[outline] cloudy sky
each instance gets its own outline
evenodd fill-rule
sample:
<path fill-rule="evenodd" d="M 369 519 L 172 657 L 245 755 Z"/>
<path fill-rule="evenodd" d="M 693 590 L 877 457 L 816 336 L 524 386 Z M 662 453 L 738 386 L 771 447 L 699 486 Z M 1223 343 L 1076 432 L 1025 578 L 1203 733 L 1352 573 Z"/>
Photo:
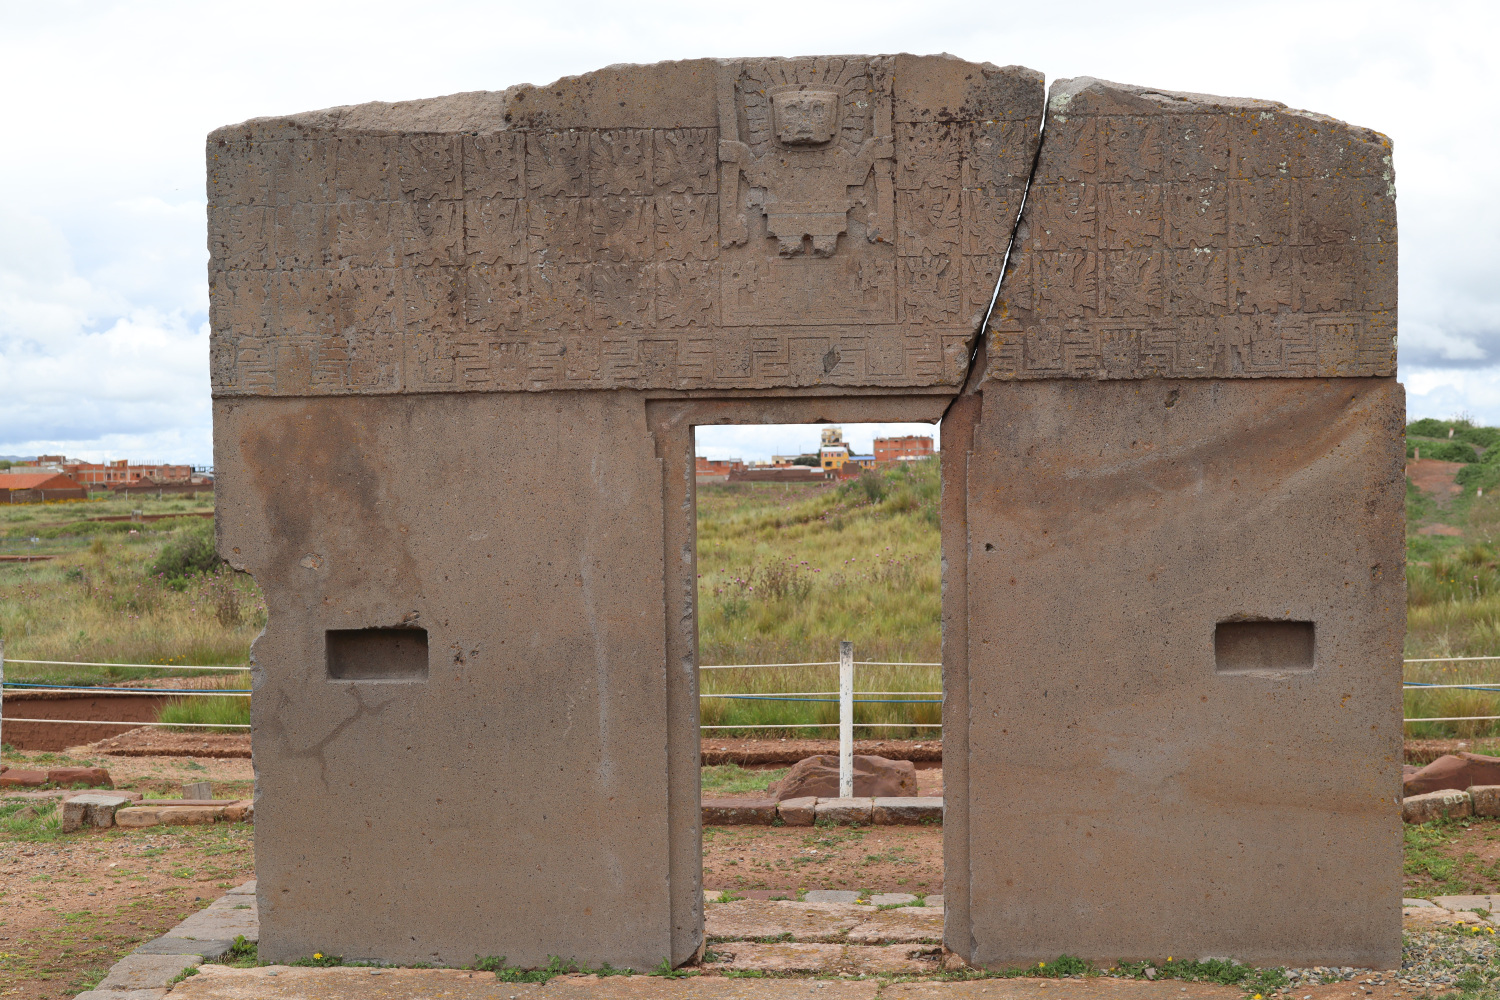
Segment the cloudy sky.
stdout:
<path fill-rule="evenodd" d="M 1500 425 L 1500 201 L 1484 194 L 1500 187 L 1500 133 L 1489 97 L 1497 77 L 1500 4 L 1267 2 L 1201 3 L 1077 0 L 1067 4 L 888 2 L 529 2 L 332 3 L 268 0 L 245 4 L 0 1 L 0 85 L 7 96 L 6 140 L 0 148 L 0 412 L 0 454 L 50 453 L 211 462 L 207 352 L 203 139 L 216 126 L 266 114 L 543 82 L 610 64 L 700 56 L 785 55 L 824 52 L 947 51 L 972 60 L 1026 64 L 1054 78 L 1088 75 L 1163 88 L 1273 99 L 1379 129 L 1395 139 L 1401 235 L 1400 365 L 1413 417 L 1464 414 Z M 719 429 L 699 435 L 703 452 L 753 457 L 791 450 L 812 432 Z"/>

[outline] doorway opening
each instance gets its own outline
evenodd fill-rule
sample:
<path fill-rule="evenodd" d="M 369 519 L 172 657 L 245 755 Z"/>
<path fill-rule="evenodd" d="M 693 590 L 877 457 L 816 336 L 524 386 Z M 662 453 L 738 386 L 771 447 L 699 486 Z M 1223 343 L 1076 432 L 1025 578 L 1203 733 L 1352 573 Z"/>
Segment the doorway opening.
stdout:
<path fill-rule="evenodd" d="M 888 905 L 941 905 L 943 886 L 941 432 L 935 423 L 700 424 L 694 434 L 696 592 L 704 889 L 708 897 Z M 808 804 L 839 798 L 840 642 L 852 645 L 853 797 L 861 803 L 852 817 Z M 872 798 L 925 799 L 926 816 L 913 807 L 897 821 L 874 815 Z"/>

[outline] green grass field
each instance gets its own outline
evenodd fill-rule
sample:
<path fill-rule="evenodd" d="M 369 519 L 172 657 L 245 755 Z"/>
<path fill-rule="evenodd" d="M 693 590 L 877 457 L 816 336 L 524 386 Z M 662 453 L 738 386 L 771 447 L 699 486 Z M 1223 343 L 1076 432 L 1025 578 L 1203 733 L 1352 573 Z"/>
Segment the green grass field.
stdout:
<path fill-rule="evenodd" d="M 708 665 L 834 661 L 840 639 L 853 640 L 857 660 L 897 663 L 858 668 L 856 717 L 861 736 L 936 737 L 942 672 L 934 664 L 941 656 L 938 467 L 934 460 L 840 484 L 705 484 L 698 489 L 699 661 Z M 187 515 L 212 509 L 212 499 L 129 499 L 0 507 L 0 553 L 38 552 L 58 557 L 42 564 L 0 563 L 0 636 L 6 641 L 7 679 L 84 684 L 192 672 L 23 665 L 17 659 L 220 665 L 247 664 L 249 643 L 265 624 L 265 606 L 252 580 L 221 567 L 207 571 L 209 521 Z M 1500 655 L 1500 447 L 1500 431 L 1453 420 L 1413 423 L 1407 451 L 1463 458 L 1459 495 L 1440 501 L 1407 486 L 1408 657 Z M 832 735 L 837 717 L 835 666 L 701 671 L 703 724 L 738 727 L 821 724 L 826 729 L 741 730 L 760 735 Z M 1500 695 L 1470 689 L 1407 693 L 1408 716 L 1500 715 Z M 248 698 L 185 698 L 165 711 L 163 721 L 216 723 L 247 722 Z M 1407 666 L 1407 680 L 1458 684 L 1500 681 L 1500 662 Z M 1487 721 L 1409 725 L 1410 736 L 1500 736 L 1500 727 Z M 141 523 L 88 520 L 134 510 L 170 517 Z M 225 685 L 246 686 L 244 675 L 226 675 Z M 1458 534 L 1421 534 L 1435 524 Z"/>

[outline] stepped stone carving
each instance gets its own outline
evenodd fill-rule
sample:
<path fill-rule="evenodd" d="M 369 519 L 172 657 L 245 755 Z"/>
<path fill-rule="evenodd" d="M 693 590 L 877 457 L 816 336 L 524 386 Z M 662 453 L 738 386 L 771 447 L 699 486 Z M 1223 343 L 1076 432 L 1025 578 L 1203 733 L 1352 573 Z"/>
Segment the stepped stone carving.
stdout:
<path fill-rule="evenodd" d="M 219 396 L 580 389 L 841 386 L 956 387 L 962 380 L 1010 238 L 1038 140 L 1043 97 L 1040 74 L 941 57 L 863 56 L 683 63 L 606 70 L 554 85 L 256 120 L 216 131 L 208 142 L 214 389 Z"/>
<path fill-rule="evenodd" d="M 988 374 L 994 378 L 1266 377 L 1390 375 L 1395 373 L 1396 295 L 1396 214 L 1390 140 L 1379 133 L 1273 102 L 1172 93 L 1081 78 L 1054 83 L 1045 137 L 989 333 Z"/>

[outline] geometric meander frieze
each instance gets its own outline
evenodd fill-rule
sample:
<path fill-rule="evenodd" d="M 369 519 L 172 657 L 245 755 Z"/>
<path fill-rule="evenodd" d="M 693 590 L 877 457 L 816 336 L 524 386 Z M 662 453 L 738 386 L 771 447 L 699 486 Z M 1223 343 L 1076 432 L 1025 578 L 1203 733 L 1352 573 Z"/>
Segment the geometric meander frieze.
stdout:
<path fill-rule="evenodd" d="M 1395 370 L 1396 304 L 1396 214 L 1390 140 L 1379 133 L 1273 103 L 1176 94 L 1079 78 L 1053 86 L 1039 160 L 989 330 L 987 375 L 992 378 L 1096 378 L 1392 375 Z"/>
<path fill-rule="evenodd" d="M 552 85 L 252 121 L 215 132 L 208 143 L 214 391 L 218 395 L 638 388 L 676 389 L 817 386 L 956 387 L 967 373 L 972 344 L 999 277 L 1035 155 L 1044 97 L 1040 73 L 940 58 L 878 56 L 711 61 L 614 68 Z"/>

